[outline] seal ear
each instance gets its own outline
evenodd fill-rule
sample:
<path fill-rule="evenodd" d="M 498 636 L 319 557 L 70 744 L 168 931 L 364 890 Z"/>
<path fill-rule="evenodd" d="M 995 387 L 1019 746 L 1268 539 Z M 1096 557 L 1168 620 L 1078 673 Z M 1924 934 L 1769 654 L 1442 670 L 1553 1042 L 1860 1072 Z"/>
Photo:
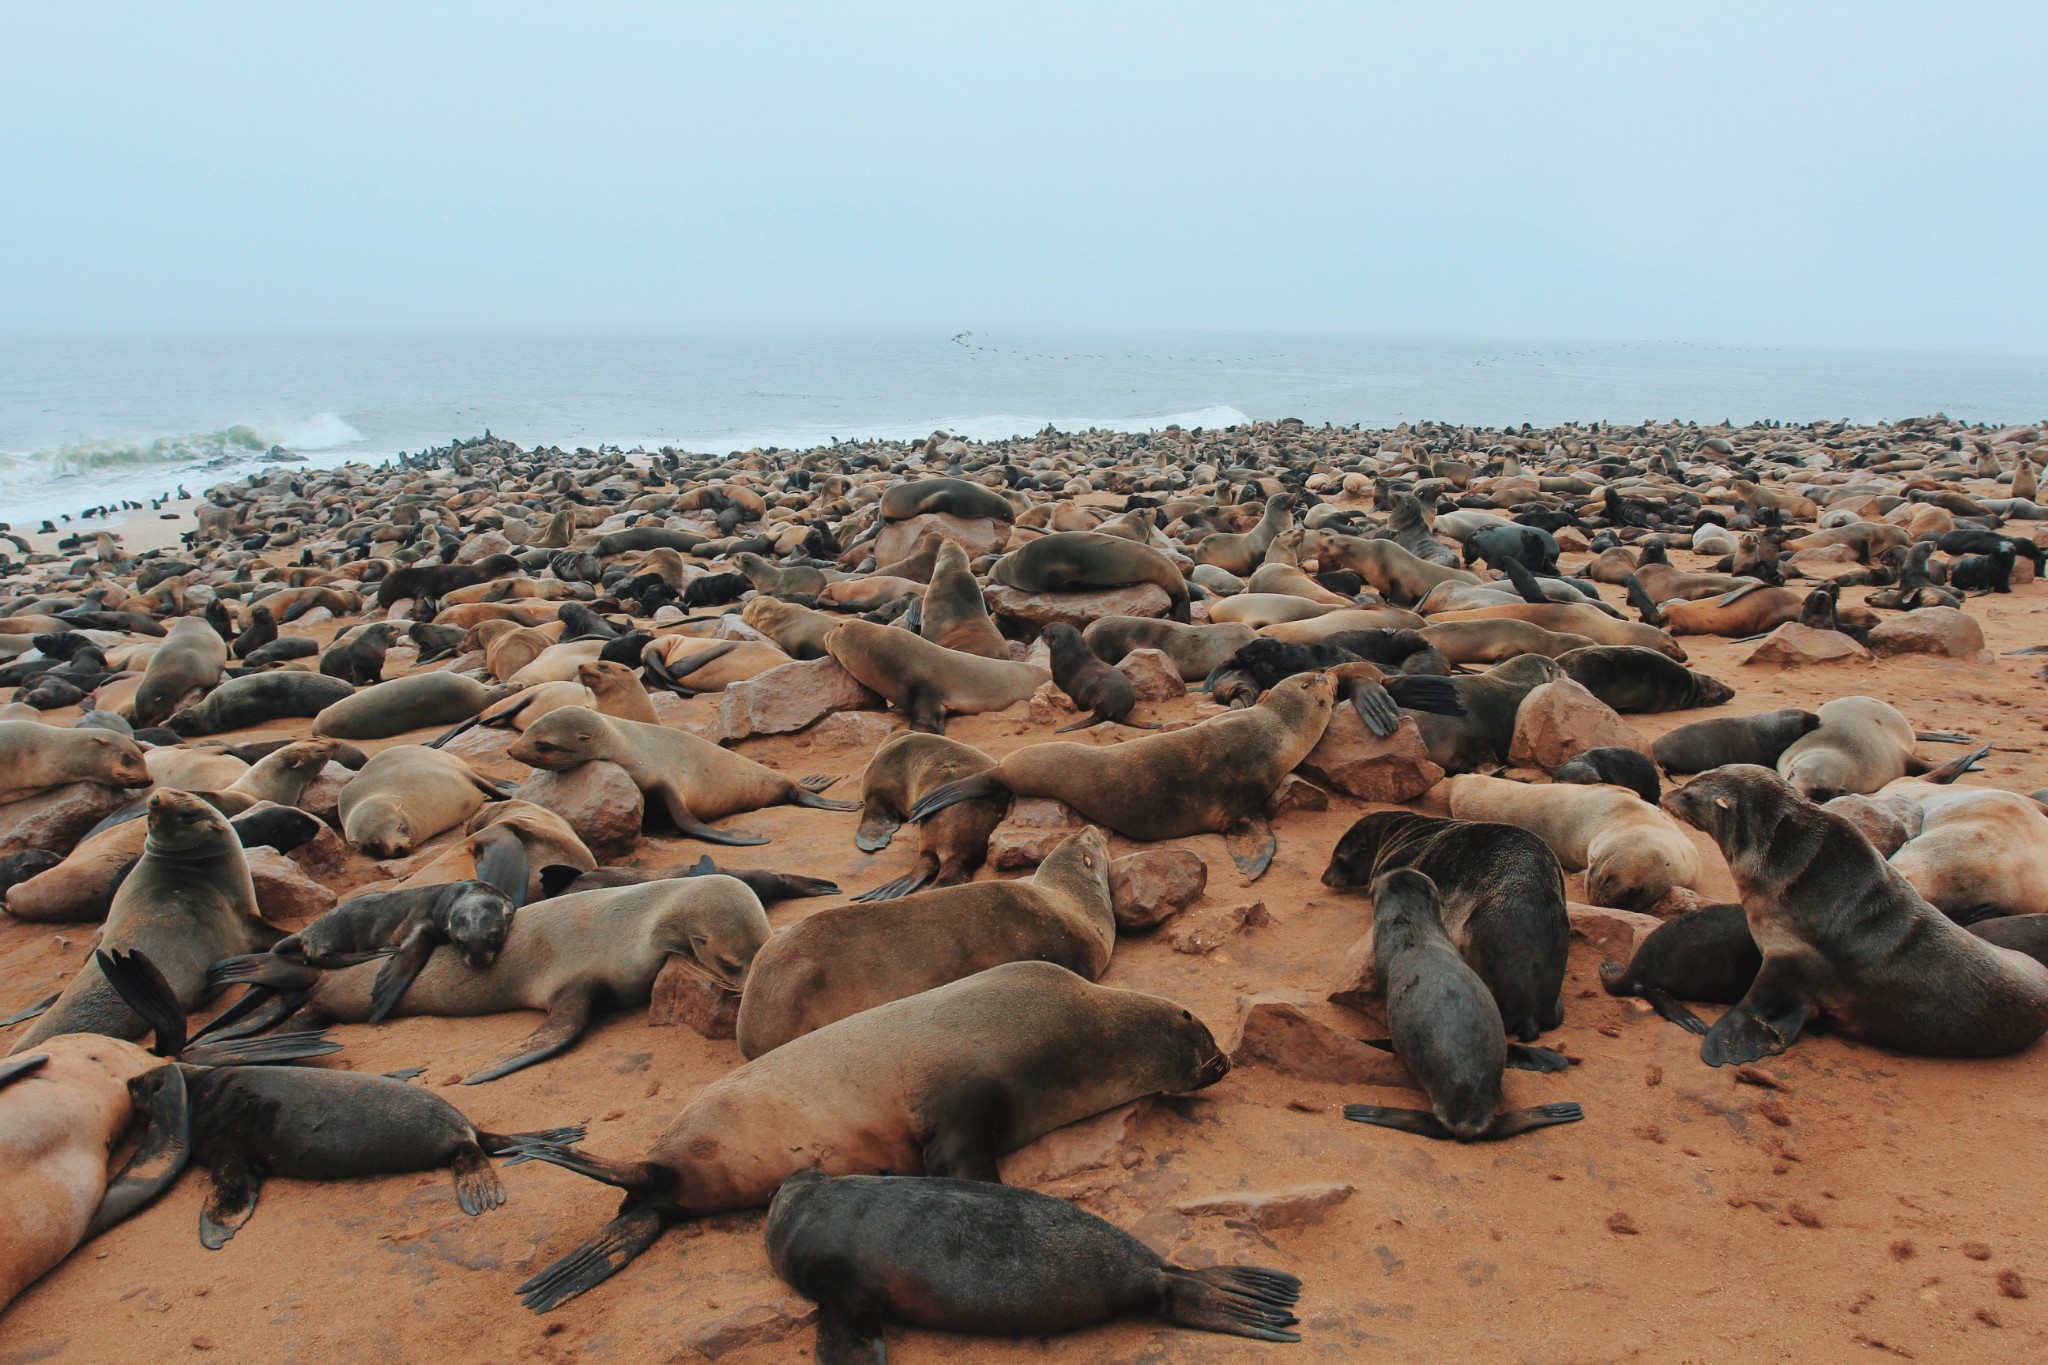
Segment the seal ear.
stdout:
<path fill-rule="evenodd" d="M 1734 803 L 1732 798 L 1725 796 L 1721 796 L 1714 799 L 1714 804 L 1718 807 L 1724 809 L 1734 809 Z"/>

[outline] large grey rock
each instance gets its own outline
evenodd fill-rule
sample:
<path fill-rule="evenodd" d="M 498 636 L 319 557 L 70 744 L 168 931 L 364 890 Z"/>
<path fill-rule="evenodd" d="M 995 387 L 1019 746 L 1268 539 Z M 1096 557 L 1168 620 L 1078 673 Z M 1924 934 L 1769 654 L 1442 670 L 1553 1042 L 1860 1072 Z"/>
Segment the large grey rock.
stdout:
<path fill-rule="evenodd" d="M 1351 706 L 1338 706 L 1323 737 L 1297 770 L 1336 790 L 1372 802 L 1401 803 L 1422 795 L 1444 777 L 1443 769 L 1429 758 L 1427 746 L 1413 717 L 1404 715 L 1394 734 L 1383 739 L 1372 734 Z"/>
<path fill-rule="evenodd" d="M 0 857 L 39 848 L 62 856 L 68 854 L 100 820 L 146 797 L 147 788 L 117 788 L 89 782 L 73 783 L 33 797 L 0 805 Z"/>
<path fill-rule="evenodd" d="M 560 815 L 596 857 L 607 862 L 626 856 L 639 844 L 644 813 L 644 796 L 621 766 L 599 759 L 562 771 L 537 770 L 521 787 L 518 797 Z"/>
<path fill-rule="evenodd" d="M 782 664 L 750 679 L 728 684 L 718 702 L 718 732 L 723 742 L 732 743 L 756 735 L 787 733 L 803 729 L 828 716 L 842 711 L 882 709 L 885 701 L 858 681 L 834 659 L 825 657 Z"/>
<path fill-rule="evenodd" d="M 988 587 L 984 594 L 989 610 L 999 625 L 1040 629 L 1058 620 L 1080 629 L 1100 618 L 1114 616 L 1158 618 L 1168 616 L 1173 603 L 1165 591 L 1153 583 L 1145 583 L 1133 587 L 1092 589 L 1080 592 L 1034 593 L 999 585 Z"/>
<path fill-rule="evenodd" d="M 877 565 L 893 564 L 909 556 L 928 531 L 962 545 L 970 561 L 1002 550 L 1008 543 L 1012 526 L 987 518 L 961 518 L 948 513 L 924 513 L 899 522 L 885 524 L 878 534 L 873 549 Z"/>

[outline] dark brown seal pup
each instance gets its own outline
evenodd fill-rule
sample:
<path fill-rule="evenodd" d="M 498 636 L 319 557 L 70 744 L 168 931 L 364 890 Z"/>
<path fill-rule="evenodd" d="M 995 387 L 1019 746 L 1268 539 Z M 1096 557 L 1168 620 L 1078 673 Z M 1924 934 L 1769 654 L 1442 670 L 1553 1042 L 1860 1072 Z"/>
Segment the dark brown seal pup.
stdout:
<path fill-rule="evenodd" d="M 1730 764 L 1774 765 L 1791 744 L 1820 725 L 1817 714 L 1798 708 L 1786 708 L 1750 716 L 1715 718 L 1681 726 L 1658 738 L 1651 747 L 1654 758 L 1668 774 L 1691 774 Z"/>
<path fill-rule="evenodd" d="M 1610 995 L 1640 997 L 1652 1005 L 1660 1016 L 1696 1034 L 1706 1035 L 1708 1026 L 1680 1001 L 1691 1001 L 1735 1005 L 1748 993 L 1764 960 L 1750 933 L 1746 912 L 1739 903 L 1703 906 L 1667 921 L 1646 937 L 1626 966 L 1610 959 L 1601 966 L 1602 985 Z"/>
<path fill-rule="evenodd" d="M 369 686 L 381 681 L 388 651 L 399 636 L 399 625 L 391 622 L 375 622 L 338 641 L 321 655 L 319 671 L 322 675 L 344 679 L 355 686 Z"/>
<path fill-rule="evenodd" d="M 660 802 L 681 834 L 709 842 L 732 845 L 766 843 L 765 837 L 713 829 L 708 821 L 781 803 L 837 812 L 856 808 L 856 803 L 829 800 L 818 794 L 832 779 L 806 778 L 798 782 L 690 733 L 662 726 L 608 717 L 584 707 L 568 707 L 550 713 L 529 727 L 508 752 L 517 761 L 559 772 L 599 758 L 618 764 L 650 800 Z"/>
<path fill-rule="evenodd" d="M 1016 960 L 1051 961 L 1092 982 L 1106 970 L 1117 938 L 1106 840 L 1091 826 L 1067 838 L 1049 854 L 1029 880 L 982 881 L 924 891 L 880 905 L 851 905 L 822 910 L 773 936 L 753 963 L 739 1009 L 736 1038 L 743 1056 L 754 1058 L 849 1015 Z"/>
<path fill-rule="evenodd" d="M 542 1313 L 593 1287 L 639 1256 L 674 1222 L 717 1212 L 765 1206 L 786 1177 L 813 1166 L 829 1174 L 911 1173 L 998 1182 L 997 1158 L 1053 1130 L 1148 1094 L 1198 1091 L 1222 1079 L 1231 1066 L 1206 1027 L 1184 1008 L 1156 996 L 1096 986 L 1051 963 L 1018 961 L 848 1017 L 744 1064 L 701 1090 L 656 1139 L 645 1160 L 616 1162 L 557 1145 L 527 1144 L 517 1154 L 551 1162 L 626 1191 L 621 1211 L 598 1235 L 519 1286 L 526 1306 Z"/>
<path fill-rule="evenodd" d="M 1148 730 L 1160 728 L 1157 723 L 1140 723 L 1128 718 L 1136 700 L 1133 685 L 1125 674 L 1100 660 L 1089 648 L 1079 631 L 1069 624 L 1056 622 L 1047 625 L 1040 634 L 1050 650 L 1053 682 L 1080 709 L 1091 713 L 1089 717 L 1055 731 L 1064 733 L 1110 722 Z"/>
<path fill-rule="evenodd" d="M 1562 1023 L 1564 1007 L 1561 993 L 1570 941 L 1563 873 L 1555 856 L 1536 835 L 1510 825 L 1441 819 L 1411 811 L 1395 810 L 1371 813 L 1354 824 L 1339 841 L 1321 880 L 1326 887 L 1365 892 L 1386 872 L 1404 868 L 1429 876 L 1437 887 L 1444 930 L 1463 957 L 1486 984 L 1496 1004 L 1505 1032 L 1527 1042 Z"/>
<path fill-rule="evenodd" d="M 857 847 L 870 854 L 886 848 L 909 811 L 924 796 L 951 781 L 990 770 L 996 762 L 978 749 L 940 736 L 911 732 L 891 738 L 876 752 L 863 777 L 863 817 L 854 837 Z M 908 894 L 927 884 L 945 888 L 970 880 L 986 858 L 988 838 L 1007 810 L 1007 796 L 992 796 L 958 803 L 920 824 L 918 861 L 909 873 L 855 898 L 863 902 L 884 901 Z"/>
<path fill-rule="evenodd" d="M 160 788 L 149 797 L 148 831 L 143 854 L 113 896 L 101 942 L 104 949 L 145 952 L 169 980 L 181 1007 L 189 1011 L 207 997 L 207 968 L 222 958 L 268 950 L 283 934 L 260 918 L 253 883 L 239 838 L 226 817 L 192 793 Z M 10 1050 L 27 1051 L 45 1039 L 72 1032 L 92 1032 L 133 1040 L 149 1027 L 118 995 L 95 962 L 86 962 L 56 1002 Z"/>
<path fill-rule="evenodd" d="M 1164 590 L 1171 600 L 1170 619 L 1186 624 L 1190 619 L 1188 584 L 1178 568 L 1162 552 L 1119 537 L 1093 532 L 1062 532 L 1044 536 L 1004 555 L 989 571 L 989 582 L 1030 592 L 1084 591 L 1091 588 L 1127 587 L 1150 582 Z"/>
<path fill-rule="evenodd" d="M 1661 787 L 1656 768 L 1650 759 L 1635 749 L 1618 746 L 1604 746 L 1578 753 L 1554 770 L 1551 775 L 1554 782 L 1584 785 L 1615 785 L 1627 788 L 1653 804 L 1661 799 Z"/>
<path fill-rule="evenodd" d="M 1205 686 L 1217 700 L 1233 706 L 1250 705 L 1267 689 L 1286 677 L 1327 668 L 1337 680 L 1338 695 L 1351 703 L 1370 732 L 1382 738 L 1392 735 L 1399 725 L 1402 709 L 1456 716 L 1465 714 L 1455 686 L 1449 678 L 1427 675 L 1388 676 L 1376 662 L 1364 658 L 1341 641 L 1373 637 L 1376 632 L 1359 632 L 1319 642 L 1292 642 L 1262 637 L 1244 645 L 1205 679 Z"/>
<path fill-rule="evenodd" d="M 289 669 L 245 675 L 228 680 L 207 694 L 203 701 L 172 714 L 164 725 L 174 733 L 188 739 L 263 725 L 281 719 L 314 717 L 333 704 L 355 695 L 355 689 L 345 680 Z"/>
<path fill-rule="evenodd" d="M 1294 1342 L 1300 1280 L 1283 1272 L 1237 1265 L 1190 1269 L 1168 1263 L 1128 1233 L 1060 1199 L 1028 1190 L 955 1179 L 854 1176 L 831 1178 L 811 1168 L 785 1179 L 769 1207 L 766 1234 L 770 1262 L 785 1281 L 820 1305 L 816 1358 L 821 1365 L 865 1365 L 882 1357 L 881 1323 L 893 1320 L 947 1331 L 1035 1337 L 1074 1330 L 1120 1317 L 1153 1317 L 1178 1326 L 1276 1342 Z"/>
<path fill-rule="evenodd" d="M 1746 996 L 1708 1031 L 1701 1055 L 1711 1065 L 1748 1062 L 1786 1050 L 1814 1015 L 1824 1013 L 1841 1031 L 1881 1047 L 1923 1055 L 1994 1056 L 2023 1050 L 2048 1030 L 2048 967 L 1970 934 L 1923 900 L 1844 818 L 1811 803 L 1770 770 L 1743 764 L 1706 773 L 1664 798 L 1666 810 L 1706 831 L 1722 848 L 1739 889 L 1752 937 L 1764 951 L 1764 964 Z"/>
<path fill-rule="evenodd" d="M 1347 1104 L 1345 1118 L 1434 1138 L 1465 1142 L 1502 1139 L 1539 1128 L 1583 1119 L 1579 1104 L 1564 1102 L 1501 1114 L 1501 1081 L 1509 1053 L 1498 1011 L 1485 983 L 1467 965 L 1445 931 L 1434 882 L 1417 871 L 1396 868 L 1373 882 L 1373 951 L 1395 1053 L 1431 1101 L 1430 1112 Z"/>
<path fill-rule="evenodd" d="M 1692 670 L 1658 652 L 1634 646 L 1596 646 L 1571 650 L 1557 657 L 1558 667 L 1615 711 L 1648 713 L 1719 706 L 1735 697 L 1734 689 L 1710 675 Z"/>
<path fill-rule="evenodd" d="M 314 1068 L 173 1066 L 156 1069 L 128 1082 L 137 1110 L 150 1114 L 164 1098 L 190 1113 L 190 1159 L 211 1169 L 212 1187 L 200 1213 L 200 1241 L 212 1251 L 226 1244 L 254 1213 L 265 1176 L 324 1180 L 402 1173 L 452 1166 L 460 1205 L 466 1214 L 477 1215 L 504 1203 L 504 1191 L 487 1157 L 509 1151 L 521 1141 L 580 1141 L 581 1127 L 502 1135 L 481 1131 L 443 1098 L 393 1077 Z M 161 979 L 136 962 L 101 956 L 103 970 L 127 1003 L 151 1024 L 160 1049 L 182 1050 L 185 1015 Z"/>
<path fill-rule="evenodd" d="M 1276 846 L 1265 805 L 1281 781 L 1321 741 L 1334 704 L 1336 680 L 1329 673 L 1297 674 L 1269 690 L 1256 707 L 1213 718 L 1180 731 L 1139 738 L 1106 748 L 1067 742 L 1041 743 L 1014 750 L 987 772 L 949 782 L 918 801 L 909 816 L 919 822 L 952 805 L 1001 793 L 1058 798 L 1091 820 L 1135 840 L 1152 841 L 1205 833 L 1222 833 L 1242 873 L 1254 880 L 1268 868 Z"/>

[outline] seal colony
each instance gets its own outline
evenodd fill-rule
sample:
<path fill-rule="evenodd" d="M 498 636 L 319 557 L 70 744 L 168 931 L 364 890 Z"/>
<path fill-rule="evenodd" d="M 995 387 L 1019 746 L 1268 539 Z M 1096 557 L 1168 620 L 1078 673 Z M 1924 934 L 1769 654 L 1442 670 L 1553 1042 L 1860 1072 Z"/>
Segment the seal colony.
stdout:
<path fill-rule="evenodd" d="M 787 1283 L 817 1302 L 820 1359 L 871 1352 L 892 1324 L 1001 1336 L 1089 1330 L 1120 1356 L 1177 1327 L 1351 1347 L 1345 1302 L 1371 1218 L 1324 1191 L 1406 1178 L 1374 1161 L 1434 1138 L 1507 1141 L 1532 1180 L 1568 1176 L 1680 1116 L 1674 1087 L 1616 1078 L 1638 1047 L 1711 1076 L 1852 1048 L 1902 1070 L 1887 1103 L 1961 1058 L 2027 1053 L 2048 1023 L 2040 767 L 2004 717 L 1944 699 L 1991 688 L 2037 644 L 2040 433 L 1928 419 L 1871 427 L 1247 428 L 824 447 L 733 455 L 524 449 L 486 437 L 375 468 L 269 472 L 210 491 L 181 545 L 130 552 L 113 533 L 0 561 L 0 888 L 8 896 L 0 1140 L 26 1170 L 63 1169 L 66 1213 L 45 1236 L 16 1233 L 6 1325 L 34 1345 L 109 1272 L 78 1241 L 124 1253 L 172 1215 L 149 1200 L 183 1182 L 209 1192 L 178 1215 L 178 1243 L 291 1256 L 338 1180 L 400 1239 L 454 1206 L 382 1190 L 454 1176 L 472 1255 L 420 1296 L 512 1293 L 583 1340 L 608 1310 L 663 1298 L 698 1322 L 699 1282 Z M 1267 992 L 1317 990 L 1283 1041 L 1259 1030 Z M 46 922 L 104 919 L 107 959 L 78 955 Z M 215 1309 L 208 1330 L 255 1354 L 265 1324 Z M 374 1238 L 321 1239 L 328 1266 L 388 1254 Z M 1821 1121 L 1812 1080 L 1774 1100 L 1797 1126 Z M 482 1331 L 513 1351 L 541 1328 L 488 1313 Z M 624 1191 L 612 1209 L 552 1165 Z M 686 1253 L 649 1254 L 671 1227 L 692 1235 Z M 1343 1185 L 1290 1185 L 1303 1159 Z"/>

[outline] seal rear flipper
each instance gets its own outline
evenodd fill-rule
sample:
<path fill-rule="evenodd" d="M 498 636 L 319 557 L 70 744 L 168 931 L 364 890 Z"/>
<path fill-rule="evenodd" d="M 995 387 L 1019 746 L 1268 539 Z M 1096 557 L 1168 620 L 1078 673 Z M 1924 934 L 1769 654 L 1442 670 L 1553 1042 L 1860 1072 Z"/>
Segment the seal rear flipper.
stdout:
<path fill-rule="evenodd" d="M 344 1046 L 325 1031 L 299 1031 L 250 1039 L 229 1039 L 191 1044 L 181 1055 L 180 1060 L 192 1065 L 209 1067 L 284 1064 L 339 1052 Z"/>
<path fill-rule="evenodd" d="M 1108 718 L 1097 714 L 1091 714 L 1090 716 L 1067 726 L 1057 728 L 1053 733 L 1062 734 L 1091 727 L 1105 722 Z"/>
<path fill-rule="evenodd" d="M 1973 742 L 1972 736 L 1957 732 L 1930 731 L 1920 732 L 1916 731 L 1915 738 L 1921 742 L 1946 743 L 1960 744 Z"/>
<path fill-rule="evenodd" d="M 838 895 L 842 892 L 837 884 L 828 880 L 795 874 L 779 873 L 761 870 L 727 872 L 750 887 L 765 906 L 784 900 Z"/>
<path fill-rule="evenodd" d="M 1247 880 L 1255 881 L 1267 871 L 1277 848 L 1277 841 L 1270 823 L 1262 817 L 1247 816 L 1232 822 L 1222 833 L 1233 859 Z"/>
<path fill-rule="evenodd" d="M 140 1142 L 121 1172 L 109 1183 L 85 1235 L 87 1239 L 111 1227 L 153 1200 L 176 1179 L 189 1161 L 191 1145 L 189 1101 L 183 1074 L 177 1065 L 171 1063 L 150 1076 L 154 1086 L 149 1103 L 149 1122 Z"/>
<path fill-rule="evenodd" d="M 1506 1067 L 1545 1074 L 1566 1070 L 1574 1064 L 1573 1059 L 1553 1050 L 1529 1046 L 1521 1043 L 1511 1042 L 1507 1044 Z"/>
<path fill-rule="evenodd" d="M 920 799 L 908 813 L 908 819 L 915 824 L 942 810 L 967 801 L 1009 795 L 1009 790 L 993 772 L 989 771 L 960 778 L 937 787 Z"/>
<path fill-rule="evenodd" d="M 570 987 L 559 993 L 551 1004 L 546 1021 L 525 1040 L 480 1071 L 471 1074 L 461 1083 L 473 1085 L 496 1079 L 561 1053 L 573 1045 L 586 1030 L 593 1012 L 594 994 L 589 987 Z"/>
<path fill-rule="evenodd" d="M 212 1165 L 212 1184 L 200 1212 L 200 1241 L 207 1250 L 220 1250 L 255 1213 L 260 1195 L 261 1177 L 240 1152 L 228 1151 L 214 1154 Z"/>
<path fill-rule="evenodd" d="M 4 1089 L 9 1084 L 41 1069 L 49 1061 L 49 1053 L 34 1053 L 26 1056 L 0 1061 L 0 1089 Z"/>
<path fill-rule="evenodd" d="M 550 864 L 540 869 L 540 882 L 542 899 L 550 899 L 565 894 L 583 874 L 584 870 L 568 864 Z"/>
<path fill-rule="evenodd" d="M 212 1038 L 218 1040 L 249 1037 L 276 1026 L 289 1018 L 310 999 L 311 990 L 281 996 L 265 987 L 256 986 L 245 992 L 241 998 L 199 1030 L 192 1039 Z"/>
<path fill-rule="evenodd" d="M 1929 767 L 1916 758 L 1909 758 L 1909 769 L 1916 766 L 1924 770 L 1918 774 L 1922 780 L 1936 784 L 1952 784 L 1963 775 L 1980 767 L 1980 761 L 1992 751 L 1992 746 L 1986 744 L 1959 758 Z"/>
<path fill-rule="evenodd" d="M 273 991 L 295 991 L 309 989 L 318 983 L 322 973 L 316 967 L 271 953 L 260 953 L 227 958 L 214 963 L 207 973 L 207 985 L 210 990 L 232 984 L 245 984 Z"/>
<path fill-rule="evenodd" d="M 1480 1138 L 1484 1141 L 1501 1140 L 1539 1128 L 1580 1121 L 1584 1116 L 1581 1106 L 1575 1102 L 1560 1102 L 1527 1109 L 1498 1114 Z"/>
<path fill-rule="evenodd" d="M 1664 624 L 1664 618 L 1658 605 L 1641 583 L 1635 574 L 1631 573 L 1624 580 L 1626 599 L 1631 607 L 1638 611 L 1641 621 L 1652 626 L 1661 628 Z"/>
<path fill-rule="evenodd" d="M 671 785 L 665 784 L 653 790 L 663 802 L 672 822 L 683 836 L 728 846 L 749 846 L 769 843 L 766 837 L 718 830 L 700 821 L 690 812 L 682 794 Z"/>
<path fill-rule="evenodd" d="M 856 846 L 861 852 L 874 853 L 887 848 L 901 824 L 896 814 L 877 802 L 869 801 L 855 835 Z"/>
<path fill-rule="evenodd" d="M 480 1146 L 473 1142 L 463 1144 L 456 1149 L 452 1165 L 459 1205 L 465 1214 L 474 1216 L 501 1206 L 505 1201 L 505 1192 L 494 1168 Z"/>
<path fill-rule="evenodd" d="M 139 949 L 130 951 L 98 949 L 94 953 L 94 960 L 107 982 L 126 1005 L 144 1020 L 155 1035 L 153 1051 L 159 1056 L 174 1057 L 183 1051 L 187 1042 L 185 1012 L 174 991 L 151 959 Z"/>
<path fill-rule="evenodd" d="M 0 1019 L 0 1028 L 26 1022 L 31 1019 L 38 1017 L 52 1007 L 60 997 L 61 993 L 51 995 L 12 1014 Z"/>
<path fill-rule="evenodd" d="M 511 902 L 515 910 L 525 906 L 530 873 L 529 858 L 524 844 L 510 828 L 491 825 L 473 837 L 471 846 L 476 879 L 501 891 Z"/>
<path fill-rule="evenodd" d="M 583 1140 L 587 1135 L 587 1128 L 572 1125 L 558 1128 L 506 1134 L 500 1134 L 479 1130 L 475 1139 L 483 1151 L 492 1156 L 511 1156 L 510 1165 L 537 1158 L 530 1155 L 519 1155 L 519 1149 L 525 1146 L 539 1145 L 570 1146 Z"/>
<path fill-rule="evenodd" d="M 881 1332 L 880 1311 L 855 1312 L 835 1304 L 820 1303 L 815 1354 L 816 1365 L 886 1365 L 886 1347 Z"/>
<path fill-rule="evenodd" d="M 1708 1033 L 1708 1026 L 1696 1013 L 1666 990 L 1655 987 L 1648 987 L 1640 990 L 1639 994 L 1661 1017 L 1695 1035 L 1704 1036 Z"/>
<path fill-rule="evenodd" d="M 452 727 L 434 739 L 426 743 L 424 747 L 432 749 L 441 749 L 451 741 L 483 723 L 483 715 L 479 714 Z"/>
<path fill-rule="evenodd" d="M 910 873 L 853 897 L 854 902 L 875 903 L 899 899 L 918 890 L 933 879 L 939 870 L 939 861 L 935 855 L 923 852 Z"/>
<path fill-rule="evenodd" d="M 1299 1280 L 1289 1274 L 1252 1267 L 1220 1267 L 1198 1270 L 1171 1265 L 1162 1267 L 1166 1282 L 1158 1316 L 1178 1326 L 1274 1342 L 1297 1342 L 1300 1334 L 1291 1330 L 1299 1321 L 1290 1309 L 1299 1299 Z"/>
<path fill-rule="evenodd" d="M 654 1207 L 636 1204 L 628 1206 L 597 1235 L 517 1287 L 524 1305 L 536 1313 L 546 1313 L 603 1282 L 641 1254 L 659 1238 L 669 1220 Z"/>
<path fill-rule="evenodd" d="M 839 780 L 836 776 L 810 775 L 801 778 L 794 784 L 787 803 L 805 808 L 836 811 L 850 811 L 859 809 L 862 803 L 857 801 L 845 801 L 828 799 L 818 795 Z"/>

